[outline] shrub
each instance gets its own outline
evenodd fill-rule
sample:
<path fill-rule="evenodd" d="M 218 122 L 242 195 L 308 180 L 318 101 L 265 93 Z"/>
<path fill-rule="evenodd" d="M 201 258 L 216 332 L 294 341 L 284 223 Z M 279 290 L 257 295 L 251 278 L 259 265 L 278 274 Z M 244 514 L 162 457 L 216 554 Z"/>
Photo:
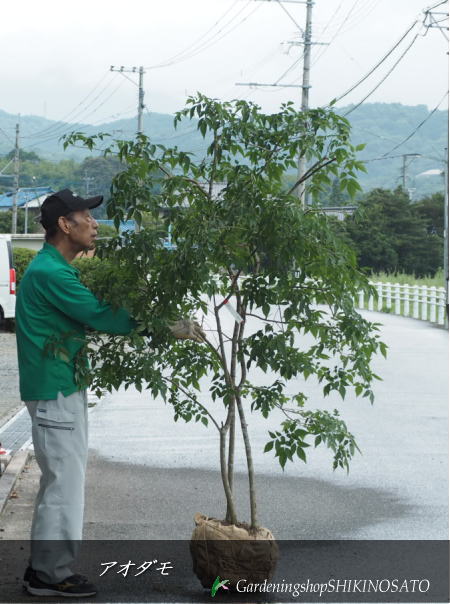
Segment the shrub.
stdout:
<path fill-rule="evenodd" d="M 13 263 L 16 270 L 16 285 L 18 286 L 24 274 L 26 269 L 31 261 L 37 253 L 36 251 L 31 249 L 25 248 L 13 248 Z"/>

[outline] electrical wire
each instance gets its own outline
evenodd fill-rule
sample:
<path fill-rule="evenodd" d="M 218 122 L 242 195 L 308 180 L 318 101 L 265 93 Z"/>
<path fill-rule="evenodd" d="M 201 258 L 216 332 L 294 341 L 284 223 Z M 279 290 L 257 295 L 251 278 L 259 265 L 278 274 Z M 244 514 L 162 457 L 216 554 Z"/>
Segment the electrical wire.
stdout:
<path fill-rule="evenodd" d="M 41 130 L 36 131 L 23 138 L 31 138 L 45 134 L 57 127 L 57 125 L 61 123 L 65 124 L 67 119 L 82 105 L 86 102 L 89 97 L 93 94 L 109 74 L 111 72 L 106 72 L 106 73 L 89 93 L 68 113 L 53 124 Z M 109 84 L 103 88 L 102 93 L 109 85 Z M 95 102 L 95 98 L 88 106 L 89 107 L 92 102 Z"/>
<path fill-rule="evenodd" d="M 391 153 L 399 147 L 401 146 L 413 137 L 416 133 L 428 120 L 434 114 L 445 99 L 449 94 L 448 89 L 447 91 L 436 106 L 428 115 L 423 121 L 418 124 L 415 128 L 408 136 L 395 146 L 386 153 L 383 157 Z"/>
<path fill-rule="evenodd" d="M 197 127 L 196 126 L 194 127 L 186 130 L 182 132 L 178 132 L 168 137 L 164 137 L 163 140 L 165 141 L 183 137 L 184 136 L 191 134 L 198 131 Z M 148 115 L 151 116 L 151 113 L 146 105 L 144 107 Z"/>
<path fill-rule="evenodd" d="M 351 8 L 341 23 L 336 31 L 333 35 L 328 45 L 329 46 L 333 41 L 339 34 L 342 28 L 348 20 L 353 11 L 359 2 L 361 0 L 355 0 L 355 1 Z M 326 47 L 325 48 L 321 54 L 315 59 L 316 63 L 320 58 L 326 51 L 328 47 Z"/>
<path fill-rule="evenodd" d="M 48 137 L 42 138 L 34 144 L 28 146 L 27 148 L 31 149 L 49 141 L 61 138 L 65 134 L 71 131 L 76 124 L 67 124 L 67 123 L 63 126 L 59 126 L 60 132 L 53 131 Z M 124 80 L 121 80 L 118 86 L 111 92 L 109 96 L 105 99 L 93 110 L 88 114 L 84 116 L 84 119 L 97 112 L 117 91 L 124 83 Z"/>
<path fill-rule="evenodd" d="M 67 122 L 58 122 L 39 132 L 29 135 L 23 138 L 43 138 L 59 136 L 60 131 L 67 129 Z M 73 115 L 71 119 L 73 120 L 77 119 L 78 124 L 83 119 L 92 114 L 92 112 L 86 115 L 86 111 L 102 96 L 115 80 L 114 76 L 93 99 L 82 109 Z M 114 90 L 107 98 L 107 100 L 114 94 Z"/>
<path fill-rule="evenodd" d="M 304 34 L 304 30 L 303 29 L 297 22 L 287 9 L 286 9 L 281 0 L 275 0 L 279 3 L 278 4 L 287 15 L 289 18 L 303 34 Z"/>
<path fill-rule="evenodd" d="M 319 39 L 320 39 L 333 21 L 333 20 L 339 12 L 342 6 L 343 6 L 343 2 L 341 2 L 338 7 L 331 16 L 324 28 L 323 28 L 319 34 Z"/>
<path fill-rule="evenodd" d="M 194 46 L 195 46 L 212 31 L 229 12 L 238 4 L 240 0 L 235 0 L 232 6 L 228 8 L 210 28 L 203 34 L 193 42 L 183 49 L 164 62 L 165 63 L 169 62 L 174 60 L 184 53 L 189 50 Z M 153 66 L 147 66 L 146 69 L 150 69 L 160 67 L 165 65 L 161 64 L 158 64 Z"/>
<path fill-rule="evenodd" d="M 147 66 L 146 69 L 153 69 L 165 67 L 182 62 L 195 56 L 220 40 L 227 35 L 242 23 L 258 9 L 259 5 L 248 15 L 242 19 L 239 23 L 233 26 L 221 36 L 216 37 L 221 33 L 240 15 L 244 12 L 253 0 L 248 0 L 244 6 L 211 37 L 200 44 L 194 43 L 187 48 L 195 47 L 187 53 L 186 50 L 182 51 L 170 59 L 158 64 Z M 229 11 L 228 11 L 218 20 L 220 21 Z M 237 3 L 236 1 L 231 8 L 233 8 Z M 215 27 L 213 26 L 207 33 Z"/>
<path fill-rule="evenodd" d="M 370 0 L 368 0 L 366 4 L 359 7 L 359 8 L 348 22 L 344 30 L 341 27 L 340 33 L 345 34 L 366 19 L 369 15 L 379 4 L 379 0 L 372 0 L 372 5 Z"/>
<path fill-rule="evenodd" d="M 124 116 L 136 111 L 136 109 L 135 105 L 133 105 L 126 109 L 121 112 L 115 113 L 105 117 L 97 121 L 92 123 L 91 126 L 96 126 L 101 124 L 106 123 L 107 120 L 112 120 L 110 119 L 116 120 Z"/>
<path fill-rule="evenodd" d="M 417 24 L 417 19 L 407 30 L 390 50 L 377 62 L 375 66 L 370 69 L 370 71 L 361 78 L 351 87 L 335 99 L 335 102 L 339 101 L 346 96 L 355 89 L 363 82 L 374 73 L 376 69 L 382 65 L 382 64 L 392 53 L 401 43 L 413 29 Z"/>
<path fill-rule="evenodd" d="M 447 4 L 448 0 L 442 0 L 442 1 L 435 4 L 431 6 L 424 9 L 426 13 L 427 12 L 433 10 L 444 4 Z"/>
<path fill-rule="evenodd" d="M 304 59 L 304 53 L 305 55 L 304 51 L 301 56 L 295 60 L 293 64 L 282 74 L 274 84 L 276 85 L 293 69 Z"/>
<path fill-rule="evenodd" d="M 1 128 L 0 127 L 0 132 L 2 132 L 2 133 L 10 142 L 14 144 L 14 142 L 12 138 Z"/>
<path fill-rule="evenodd" d="M 404 57 L 413 45 L 419 36 L 418 32 L 405 50 L 400 56 L 399 58 L 388 71 L 385 75 L 373 89 L 357 104 L 344 114 L 344 118 L 351 113 L 364 103 L 381 85 L 394 70 Z"/>
<path fill-rule="evenodd" d="M 182 58 L 176 62 L 181 62 L 192 58 L 203 52 L 227 36 L 233 31 L 238 28 L 241 24 L 248 20 L 260 7 L 258 4 L 248 15 L 244 17 L 236 24 L 232 28 L 225 32 L 219 38 L 214 38 L 203 46 L 190 54 Z"/>
<path fill-rule="evenodd" d="M 260 5 L 256 5 L 254 9 L 230 29 L 222 34 L 220 37 L 212 39 L 203 46 L 195 51 L 194 51 L 189 55 L 181 59 L 183 61 L 191 58 L 203 52 L 227 36 L 231 33 L 251 17 L 260 7 Z M 250 5 L 248 3 L 246 6 Z"/>

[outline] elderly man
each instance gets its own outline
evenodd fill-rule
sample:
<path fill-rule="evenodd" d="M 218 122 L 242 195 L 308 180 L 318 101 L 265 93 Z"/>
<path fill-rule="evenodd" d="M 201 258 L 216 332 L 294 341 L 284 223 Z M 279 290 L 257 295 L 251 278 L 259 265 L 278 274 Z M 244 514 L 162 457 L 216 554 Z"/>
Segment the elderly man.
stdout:
<path fill-rule="evenodd" d="M 81 389 L 75 378 L 78 363 L 87 363 L 82 353 L 85 337 L 85 326 L 111 334 L 128 334 L 138 325 L 125 309 L 113 310 L 108 304 L 100 302 L 79 280 L 78 271 L 70 264 L 78 253 L 92 248 L 97 234 L 98 224 L 89 211 L 103 202 L 101 196 L 84 199 L 66 189 L 49 196 L 41 207 L 41 222 L 46 232 L 44 245 L 23 275 L 17 298 L 16 327 L 21 397 L 28 409 L 32 420 L 32 435 L 36 459 L 42 473 L 32 524 L 30 565 L 25 571 L 24 586 L 30 594 L 42 596 L 77 597 L 94 596 L 97 590 L 84 576 L 72 573 L 71 566 L 77 554 L 82 536 L 85 474 L 88 447 L 87 438 L 87 389 Z M 175 337 L 201 341 L 204 334 L 195 322 L 183 320 L 170 328 Z"/>

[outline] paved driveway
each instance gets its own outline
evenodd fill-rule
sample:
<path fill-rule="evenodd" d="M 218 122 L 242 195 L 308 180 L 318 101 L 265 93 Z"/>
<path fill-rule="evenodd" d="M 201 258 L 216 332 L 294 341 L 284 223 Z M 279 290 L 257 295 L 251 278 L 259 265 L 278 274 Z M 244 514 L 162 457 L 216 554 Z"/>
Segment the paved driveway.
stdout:
<path fill-rule="evenodd" d="M 448 539 L 448 332 L 424 322 L 378 313 L 364 313 L 371 320 L 383 323 L 382 338 L 389 346 L 388 359 L 376 358 L 373 369 L 384 379 L 375 385 L 375 404 L 349 396 L 343 403 L 338 395 L 322 400 L 321 389 L 314 382 L 291 383 L 292 391 L 303 387 L 310 398 L 310 407 L 339 408 L 362 451 L 352 462 L 349 476 L 341 470 L 332 471 L 330 453 L 324 448 L 313 449 L 307 465 L 299 461 L 282 471 L 271 453 L 263 454 L 267 430 L 276 427 L 276 418 L 267 420 L 253 414 L 249 419 L 258 481 L 260 521 L 282 539 Z M 120 521 L 111 509 L 125 504 L 133 494 L 133 504 L 128 506 L 123 538 L 183 538 L 172 519 L 179 518 L 181 528 L 198 511 L 217 516 L 224 515 L 218 464 L 218 440 L 216 430 L 197 424 L 173 423 L 171 409 L 160 400 L 153 400 L 150 394 L 128 390 L 106 397 L 91 413 L 90 443 L 93 450 L 88 491 L 87 524 L 102 533 L 102 521 L 118 532 Z M 247 519 L 246 476 L 238 475 L 236 485 L 240 519 Z M 239 472 L 245 471 L 245 458 L 239 454 L 236 465 Z M 109 497 L 108 513 L 102 504 Z M 271 376 L 259 375 L 261 383 Z M 116 531 L 110 538 L 121 538 Z"/>

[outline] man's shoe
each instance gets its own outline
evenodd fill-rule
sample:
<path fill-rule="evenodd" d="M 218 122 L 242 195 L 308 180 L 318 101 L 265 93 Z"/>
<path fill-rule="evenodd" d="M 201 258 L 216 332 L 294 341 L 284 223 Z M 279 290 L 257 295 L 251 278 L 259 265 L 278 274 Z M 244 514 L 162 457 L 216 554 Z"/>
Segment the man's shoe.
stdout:
<path fill-rule="evenodd" d="M 30 567 L 32 566 L 28 566 L 25 571 L 23 579 L 23 587 L 26 589 L 28 586 L 31 578 L 34 574 L 34 570 Z"/>
<path fill-rule="evenodd" d="M 89 583 L 86 577 L 76 574 L 68 577 L 59 583 L 52 584 L 46 583 L 38 578 L 35 572 L 33 570 L 26 588 L 30 594 L 38 596 L 51 596 L 74 597 L 82 597 L 93 596 L 97 594 L 97 589 L 93 584 Z"/>

